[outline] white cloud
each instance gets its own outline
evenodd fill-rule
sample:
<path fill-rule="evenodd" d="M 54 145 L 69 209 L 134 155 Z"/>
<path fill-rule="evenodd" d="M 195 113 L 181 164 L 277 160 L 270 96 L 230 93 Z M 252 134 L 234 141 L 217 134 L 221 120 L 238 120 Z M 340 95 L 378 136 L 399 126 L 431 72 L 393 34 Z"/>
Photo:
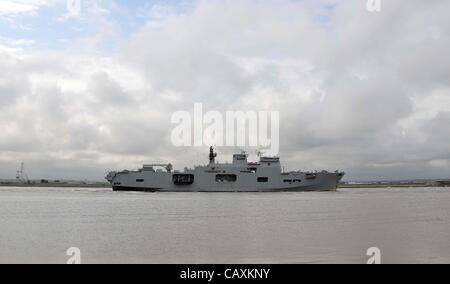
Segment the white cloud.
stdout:
<path fill-rule="evenodd" d="M 170 143 L 170 114 L 177 110 L 190 110 L 194 102 L 203 102 L 206 108 L 217 110 L 242 109 L 272 109 L 281 111 L 282 141 L 281 154 L 288 168 L 317 169 L 345 169 L 351 178 L 441 177 L 449 172 L 449 133 L 443 129 L 450 121 L 448 103 L 450 84 L 450 59 L 444 55 L 450 44 L 450 22 L 446 14 L 450 7 L 449 1 L 386 1 L 381 13 L 367 13 L 365 1 L 350 0 L 346 1 L 200 1 L 187 13 L 175 13 L 164 8 L 153 10 L 159 25 L 146 26 L 111 56 L 104 56 L 89 45 L 81 49 L 73 48 L 62 51 L 27 51 L 6 47 L 0 50 L 0 69 L 8 71 L 0 76 L 0 97 L 1 101 L 0 126 L 7 134 L 0 137 L 0 175 L 6 175 L 18 160 L 25 160 L 37 175 L 65 174 L 54 170 L 71 167 L 74 172 L 67 177 L 100 178 L 107 168 L 136 167 L 145 162 L 170 160 L 180 167 L 204 162 L 202 149 L 174 149 Z"/>
<path fill-rule="evenodd" d="M 430 164 L 434 167 L 443 168 L 448 169 L 446 168 L 450 167 L 450 160 L 433 160 L 429 162 L 431 163 Z"/>
<path fill-rule="evenodd" d="M 14 1 L 5 0 L 0 2 L 0 16 L 2 16 L 9 15 L 7 16 L 22 14 L 30 14 L 35 12 L 39 9 L 38 7 L 34 5 L 18 3 Z"/>
<path fill-rule="evenodd" d="M 57 3 L 58 0 L 2 0 L 0 3 L 0 16 L 15 16 L 23 14 L 35 14 L 41 7 L 45 6 L 49 6 Z"/>
<path fill-rule="evenodd" d="M 34 40 L 20 39 L 19 40 L 15 40 L 11 41 L 11 45 L 16 46 L 30 46 L 34 44 L 35 42 Z"/>

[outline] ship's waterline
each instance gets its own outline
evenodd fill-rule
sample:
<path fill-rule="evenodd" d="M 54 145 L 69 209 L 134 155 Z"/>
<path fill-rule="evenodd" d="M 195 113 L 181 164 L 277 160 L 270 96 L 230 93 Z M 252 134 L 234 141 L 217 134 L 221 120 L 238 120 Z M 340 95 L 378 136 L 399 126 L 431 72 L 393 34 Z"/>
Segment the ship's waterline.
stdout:
<path fill-rule="evenodd" d="M 333 173 L 323 171 L 310 173 L 297 171 L 283 172 L 279 157 L 261 157 L 259 163 L 249 163 L 247 153 L 234 154 L 232 164 L 216 163 L 215 159 L 217 155 L 211 146 L 209 157 L 209 164 L 205 166 L 198 166 L 193 169 L 187 169 L 183 172 L 172 172 L 173 166 L 169 164 L 156 164 L 144 165 L 142 169 L 135 171 L 110 172 L 106 178 L 111 184 L 114 191 L 179 192 L 287 192 L 310 191 L 336 191 L 339 182 L 345 174 L 337 171 Z M 156 166 L 164 168 L 155 170 Z"/>

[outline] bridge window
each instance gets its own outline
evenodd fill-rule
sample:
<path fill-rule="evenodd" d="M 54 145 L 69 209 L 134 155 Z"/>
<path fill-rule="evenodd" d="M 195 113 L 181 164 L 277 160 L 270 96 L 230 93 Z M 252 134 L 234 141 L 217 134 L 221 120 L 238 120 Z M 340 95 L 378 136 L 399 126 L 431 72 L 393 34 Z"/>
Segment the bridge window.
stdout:
<path fill-rule="evenodd" d="M 268 177 L 258 177 L 258 180 L 256 180 L 260 183 L 266 183 L 270 180 L 269 179 Z"/>
<path fill-rule="evenodd" d="M 136 179 L 136 183 L 137 182 L 141 183 L 145 181 L 144 179 Z"/>
<path fill-rule="evenodd" d="M 287 179 L 282 182 L 286 183 L 292 183 L 292 180 Z"/>
<path fill-rule="evenodd" d="M 237 176 L 233 174 L 219 174 L 217 175 L 216 176 L 216 182 L 236 182 L 237 180 Z"/>

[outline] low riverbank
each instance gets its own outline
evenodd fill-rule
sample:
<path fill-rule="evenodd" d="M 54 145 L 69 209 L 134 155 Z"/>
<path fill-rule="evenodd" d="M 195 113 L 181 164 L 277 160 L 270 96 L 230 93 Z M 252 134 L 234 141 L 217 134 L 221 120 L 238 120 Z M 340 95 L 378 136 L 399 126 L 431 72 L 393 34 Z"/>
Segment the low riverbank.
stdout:
<path fill-rule="evenodd" d="M 43 188 L 111 188 L 111 185 L 108 183 L 0 183 L 0 188 L 3 187 L 12 187 Z"/>
<path fill-rule="evenodd" d="M 338 188 L 347 188 L 352 189 L 352 188 L 356 189 L 360 188 L 364 189 L 369 188 L 422 188 L 431 187 L 435 187 L 437 186 L 430 185 L 404 184 L 388 184 L 390 185 L 384 184 L 343 184 L 338 186 L 340 187 Z"/>

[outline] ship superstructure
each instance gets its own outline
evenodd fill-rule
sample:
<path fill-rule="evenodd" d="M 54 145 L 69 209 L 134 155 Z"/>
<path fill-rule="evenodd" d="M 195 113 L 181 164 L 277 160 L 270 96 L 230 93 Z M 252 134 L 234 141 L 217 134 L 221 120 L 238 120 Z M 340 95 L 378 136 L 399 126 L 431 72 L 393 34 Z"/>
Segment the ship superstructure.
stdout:
<path fill-rule="evenodd" d="M 217 155 L 211 146 L 209 156 L 209 164 L 205 166 L 197 166 L 193 169 L 186 169 L 182 172 L 174 171 L 172 164 L 149 164 L 136 171 L 109 172 L 106 178 L 111 184 L 114 191 L 181 192 L 273 192 L 296 191 L 336 191 L 339 182 L 345 174 L 337 171 L 332 173 L 326 171 L 314 172 L 303 172 L 299 171 L 283 172 L 279 157 L 260 157 L 259 162 L 253 163 L 249 162 L 247 153 L 233 154 L 233 163 L 216 163 Z"/>

